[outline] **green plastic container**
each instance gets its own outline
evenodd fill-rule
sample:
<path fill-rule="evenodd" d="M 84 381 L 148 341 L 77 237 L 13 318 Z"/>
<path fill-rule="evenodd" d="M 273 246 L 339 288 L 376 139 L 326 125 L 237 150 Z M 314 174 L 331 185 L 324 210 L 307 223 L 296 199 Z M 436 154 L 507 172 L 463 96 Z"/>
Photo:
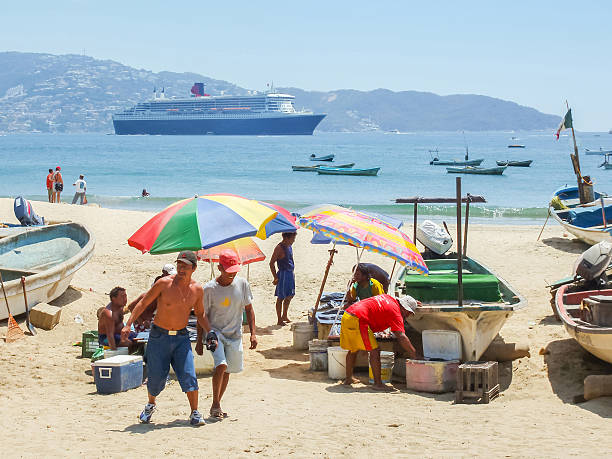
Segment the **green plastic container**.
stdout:
<path fill-rule="evenodd" d="M 98 333 L 96 330 L 92 330 L 83 333 L 82 338 L 81 344 L 82 348 L 82 358 L 91 358 L 94 353 L 95 353 L 99 346 L 98 339 Z"/>
<path fill-rule="evenodd" d="M 243 325 L 247 325 L 248 323 L 247 318 L 246 311 L 243 311 L 242 322 Z"/>

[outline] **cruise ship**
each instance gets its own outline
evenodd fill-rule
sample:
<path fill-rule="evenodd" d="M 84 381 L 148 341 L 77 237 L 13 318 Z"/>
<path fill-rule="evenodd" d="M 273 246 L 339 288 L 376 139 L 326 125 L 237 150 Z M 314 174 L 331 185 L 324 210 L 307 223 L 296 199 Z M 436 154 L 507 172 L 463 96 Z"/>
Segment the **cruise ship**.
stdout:
<path fill-rule="evenodd" d="M 115 134 L 122 135 L 310 135 L 326 115 L 313 113 L 309 111 L 296 111 L 294 104 L 295 96 L 272 92 L 246 96 L 211 96 L 205 93 L 203 83 L 195 83 L 191 90 L 192 98 L 166 98 L 163 91 L 157 92 L 152 100 L 140 103 L 112 116 Z"/>

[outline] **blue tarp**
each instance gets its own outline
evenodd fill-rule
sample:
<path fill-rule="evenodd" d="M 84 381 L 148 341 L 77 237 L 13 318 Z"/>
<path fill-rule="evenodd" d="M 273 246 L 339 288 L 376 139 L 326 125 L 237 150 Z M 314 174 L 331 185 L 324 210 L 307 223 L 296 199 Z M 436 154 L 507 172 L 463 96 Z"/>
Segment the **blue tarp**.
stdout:
<path fill-rule="evenodd" d="M 590 207 L 588 208 L 575 208 L 567 212 L 567 219 L 570 224 L 582 228 L 588 228 L 603 225 L 602 207 Z M 612 204 L 605 207 L 606 224 L 612 224 Z"/>

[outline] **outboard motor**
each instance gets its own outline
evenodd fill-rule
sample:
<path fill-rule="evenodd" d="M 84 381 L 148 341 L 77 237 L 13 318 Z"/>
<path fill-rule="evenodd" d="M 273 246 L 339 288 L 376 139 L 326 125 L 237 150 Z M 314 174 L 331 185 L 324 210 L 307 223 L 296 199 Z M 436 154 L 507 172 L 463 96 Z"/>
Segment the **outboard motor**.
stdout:
<path fill-rule="evenodd" d="M 33 226 L 44 225 L 44 218 L 39 217 L 34 211 L 30 202 L 21 196 L 20 196 L 15 199 L 14 204 L 14 212 L 16 217 L 23 226 Z"/>
<path fill-rule="evenodd" d="M 433 252 L 437 255 L 444 255 L 451 247 L 453 242 L 452 238 L 444 228 L 430 220 L 424 220 L 417 228 L 417 240 L 422 243 L 425 247 Z"/>
<path fill-rule="evenodd" d="M 579 276 L 588 281 L 594 281 L 601 285 L 607 282 L 606 270 L 610 265 L 612 261 L 612 243 L 605 241 L 601 241 L 584 252 L 576 261 L 573 272 L 575 277 Z"/>

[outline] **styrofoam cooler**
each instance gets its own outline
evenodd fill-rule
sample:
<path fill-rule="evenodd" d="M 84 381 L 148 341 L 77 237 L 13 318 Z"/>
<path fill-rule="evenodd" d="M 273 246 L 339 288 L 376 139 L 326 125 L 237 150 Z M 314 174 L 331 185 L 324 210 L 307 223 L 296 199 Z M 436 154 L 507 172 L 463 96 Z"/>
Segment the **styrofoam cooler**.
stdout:
<path fill-rule="evenodd" d="M 129 390 L 141 386 L 143 379 L 143 361 L 142 356 L 128 355 L 119 355 L 97 361 L 92 363 L 92 368 L 95 382 L 98 393 L 105 394 L 115 393 Z"/>
<path fill-rule="evenodd" d="M 457 370 L 460 364 L 459 360 L 449 361 L 434 361 L 406 359 L 406 383 L 408 389 L 422 392 L 441 393 L 455 391 L 457 384 Z"/>
<path fill-rule="evenodd" d="M 426 359 L 449 361 L 456 360 L 461 360 L 462 354 L 462 345 L 461 336 L 459 332 L 452 330 L 424 330 L 422 334 L 423 350 L 423 354 Z"/>

